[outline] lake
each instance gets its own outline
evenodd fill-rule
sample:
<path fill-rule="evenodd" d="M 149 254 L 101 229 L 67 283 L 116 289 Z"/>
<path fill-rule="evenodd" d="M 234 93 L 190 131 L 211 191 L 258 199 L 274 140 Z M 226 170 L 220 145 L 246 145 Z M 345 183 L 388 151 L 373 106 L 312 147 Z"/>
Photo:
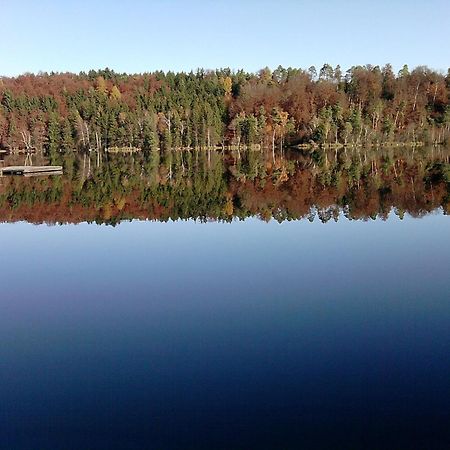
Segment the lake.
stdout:
<path fill-rule="evenodd" d="M 11 449 L 173 449 L 381 449 L 446 449 L 450 447 L 450 294 L 449 151 L 439 148 L 338 153 L 322 151 L 274 155 L 270 152 L 155 152 L 150 155 L 53 155 L 50 162 L 65 165 L 63 177 L 4 177 L 0 179 L 0 249 L 2 257 L 0 307 L 0 448 Z"/>

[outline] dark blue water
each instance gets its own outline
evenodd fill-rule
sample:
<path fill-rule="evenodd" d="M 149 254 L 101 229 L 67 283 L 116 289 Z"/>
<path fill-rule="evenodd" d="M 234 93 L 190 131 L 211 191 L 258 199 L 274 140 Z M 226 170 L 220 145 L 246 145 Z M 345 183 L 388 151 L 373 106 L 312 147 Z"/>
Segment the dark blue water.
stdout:
<path fill-rule="evenodd" d="M 448 217 L 438 214 L 419 219 L 393 217 L 385 221 L 293 222 L 269 223 L 253 220 L 229 224 L 184 222 L 170 223 L 125 222 L 116 228 L 85 224 L 74 226 L 35 226 L 23 223 L 0 225 L 0 448 L 5 449 L 261 449 L 450 449 L 450 223 Z"/>

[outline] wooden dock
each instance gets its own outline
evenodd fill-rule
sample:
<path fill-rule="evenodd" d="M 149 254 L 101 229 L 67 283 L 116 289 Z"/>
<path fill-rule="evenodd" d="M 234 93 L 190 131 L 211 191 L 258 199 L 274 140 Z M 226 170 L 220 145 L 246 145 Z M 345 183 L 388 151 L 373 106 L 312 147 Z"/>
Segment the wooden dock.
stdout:
<path fill-rule="evenodd" d="M 0 167 L 0 175 L 23 175 L 28 176 L 37 175 L 58 174 L 62 174 L 63 170 L 63 166 L 10 166 L 6 167 Z"/>

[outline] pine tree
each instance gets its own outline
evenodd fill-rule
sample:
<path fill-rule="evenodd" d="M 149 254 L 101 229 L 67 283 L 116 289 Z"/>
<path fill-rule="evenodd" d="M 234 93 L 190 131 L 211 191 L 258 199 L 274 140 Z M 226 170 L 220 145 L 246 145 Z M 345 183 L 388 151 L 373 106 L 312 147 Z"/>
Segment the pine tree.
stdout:
<path fill-rule="evenodd" d="M 47 140 L 48 148 L 50 152 L 55 152 L 59 150 L 61 133 L 60 126 L 57 115 L 53 112 L 50 116 L 47 129 Z"/>
<path fill-rule="evenodd" d="M 66 151 L 73 150 L 75 143 L 74 145 L 73 133 L 71 125 L 68 119 L 65 119 L 63 123 L 61 135 L 61 144 L 62 148 Z"/>

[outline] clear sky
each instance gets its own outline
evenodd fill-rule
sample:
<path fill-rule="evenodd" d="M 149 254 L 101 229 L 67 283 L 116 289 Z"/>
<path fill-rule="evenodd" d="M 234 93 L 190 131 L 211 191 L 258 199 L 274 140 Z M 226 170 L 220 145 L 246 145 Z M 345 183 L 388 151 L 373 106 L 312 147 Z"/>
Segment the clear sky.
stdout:
<path fill-rule="evenodd" d="M 274 68 L 278 65 L 307 68 L 313 64 L 320 68 L 326 62 L 346 69 L 357 64 L 384 64 L 390 61 L 397 70 L 405 63 L 411 67 L 424 64 L 433 68 L 446 71 L 450 64 L 450 0 L 417 1 L 413 0 L 290 1 L 242 0 L 215 1 L 161 0 L 155 1 L 75 0 L 0 0 L 0 75 L 15 75 L 25 72 L 52 71 L 77 71 L 108 67 L 118 71 L 135 72 L 159 70 L 189 71 L 198 67 L 210 68 L 229 67 L 255 71 L 266 66 Z"/>

